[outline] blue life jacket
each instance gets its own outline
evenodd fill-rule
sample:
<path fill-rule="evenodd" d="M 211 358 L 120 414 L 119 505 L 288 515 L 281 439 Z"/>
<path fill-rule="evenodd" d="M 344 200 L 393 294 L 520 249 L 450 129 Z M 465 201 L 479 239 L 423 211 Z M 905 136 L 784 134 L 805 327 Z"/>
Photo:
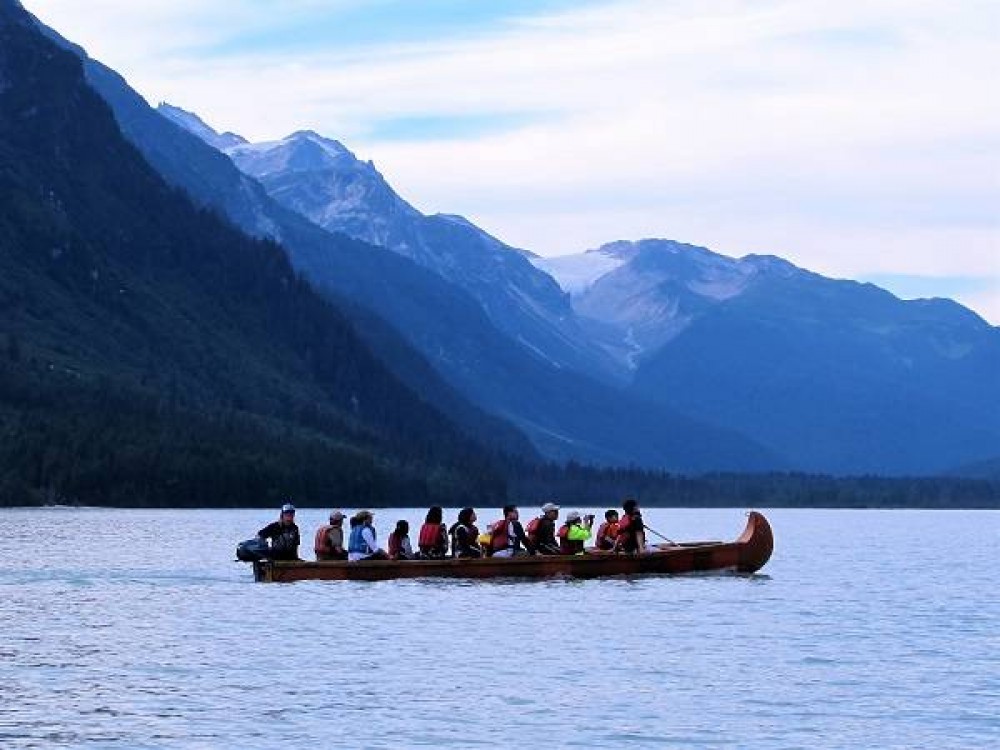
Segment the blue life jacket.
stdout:
<path fill-rule="evenodd" d="M 348 548 L 348 553 L 359 553 L 367 555 L 372 553 L 376 550 L 371 549 L 361 534 L 365 528 L 371 528 L 368 524 L 362 524 L 351 529 Z M 374 529 L 372 531 L 374 535 Z"/>

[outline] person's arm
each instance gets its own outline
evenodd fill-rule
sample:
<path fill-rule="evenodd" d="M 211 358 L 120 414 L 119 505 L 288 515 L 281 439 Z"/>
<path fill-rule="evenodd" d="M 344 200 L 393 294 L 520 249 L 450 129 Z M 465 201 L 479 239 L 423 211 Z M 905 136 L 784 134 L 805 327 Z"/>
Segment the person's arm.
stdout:
<path fill-rule="evenodd" d="M 373 553 L 380 551 L 377 545 L 374 533 L 372 531 L 370 527 L 365 527 L 362 531 L 362 536 L 372 554 Z"/>
<path fill-rule="evenodd" d="M 343 542 L 343 532 L 335 529 L 332 529 L 327 532 L 330 546 L 332 551 L 339 554 L 344 551 Z"/>
<path fill-rule="evenodd" d="M 259 531 L 258 530 L 257 536 L 262 539 L 269 539 L 274 536 L 274 528 L 277 522 L 272 522 Z"/>
<path fill-rule="evenodd" d="M 536 550 L 534 545 L 529 539 L 522 524 L 518 521 L 513 523 L 515 534 L 527 551 L 532 555 L 536 554 Z"/>

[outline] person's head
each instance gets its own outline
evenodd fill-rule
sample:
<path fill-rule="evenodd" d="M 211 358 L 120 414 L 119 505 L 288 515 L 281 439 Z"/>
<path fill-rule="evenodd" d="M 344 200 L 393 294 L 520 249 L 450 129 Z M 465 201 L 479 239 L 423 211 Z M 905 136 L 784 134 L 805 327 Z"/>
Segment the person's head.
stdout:
<path fill-rule="evenodd" d="M 443 522 L 443 509 L 439 506 L 431 506 L 425 517 L 425 523 L 432 524 L 439 524 Z"/>
<path fill-rule="evenodd" d="M 409 532 L 409 523 L 405 520 L 398 520 L 395 529 L 396 534 L 402 536 L 406 536 Z"/>
<path fill-rule="evenodd" d="M 459 512 L 458 519 L 459 523 L 463 525 L 472 525 L 477 519 L 474 509 L 470 507 L 466 507 Z"/>
<path fill-rule="evenodd" d="M 373 520 L 373 515 L 370 511 L 364 510 L 359 510 L 355 515 L 352 523 L 355 526 L 362 526 L 371 524 Z"/>
<path fill-rule="evenodd" d="M 357 514 L 355 514 L 350 517 L 349 521 L 349 525 L 352 529 L 358 526 L 360 522 Z"/>
<path fill-rule="evenodd" d="M 509 521 L 517 521 L 519 518 L 519 514 L 517 506 L 512 504 L 509 504 L 504 506 L 503 510 L 504 518 Z"/>
<path fill-rule="evenodd" d="M 280 521 L 284 524 L 290 524 L 294 522 L 295 514 L 296 511 L 294 506 L 290 503 L 285 503 L 282 507 L 280 513 Z"/>
<path fill-rule="evenodd" d="M 611 523 L 618 522 L 619 516 L 617 510 L 613 509 L 608 509 L 604 516 L 607 522 Z"/>
<path fill-rule="evenodd" d="M 567 525 L 578 525 L 582 523 L 582 518 L 579 512 L 574 510 L 569 512 L 566 517 L 566 521 Z"/>
<path fill-rule="evenodd" d="M 329 519 L 331 525 L 338 527 L 342 527 L 344 516 L 341 511 L 338 510 L 331 513 Z"/>
<path fill-rule="evenodd" d="M 631 498 L 627 498 L 623 503 L 623 510 L 627 513 L 631 513 L 635 511 L 638 507 L 637 501 Z"/>
<path fill-rule="evenodd" d="M 559 514 L 560 506 L 554 503 L 550 502 L 544 504 L 541 509 L 543 516 L 550 520 L 556 520 Z"/>

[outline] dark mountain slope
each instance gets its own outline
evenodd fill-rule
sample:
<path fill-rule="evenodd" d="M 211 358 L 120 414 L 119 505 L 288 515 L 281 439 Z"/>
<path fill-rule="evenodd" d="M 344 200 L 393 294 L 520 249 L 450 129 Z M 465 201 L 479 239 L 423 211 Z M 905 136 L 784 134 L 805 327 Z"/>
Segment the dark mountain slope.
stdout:
<path fill-rule="evenodd" d="M 399 263 L 382 263 L 378 257 L 370 261 L 364 256 L 372 249 L 341 237 L 334 237 L 272 200 L 257 182 L 239 172 L 229 158 L 157 112 L 114 71 L 87 56 L 85 51 L 39 23 L 41 32 L 82 59 L 87 80 L 111 107 L 123 133 L 168 183 L 184 190 L 199 205 L 216 211 L 253 236 L 273 239 L 284 245 L 298 269 L 313 277 L 322 269 L 324 273 L 335 275 L 351 298 L 364 300 L 366 307 L 379 300 L 368 290 L 385 287 L 388 279 L 406 275 L 414 264 L 399 257 Z M 375 316 L 354 304 L 347 313 L 357 313 L 358 333 L 398 378 L 482 443 L 505 452 L 530 457 L 536 453 L 528 440 L 509 424 L 482 411 L 448 384 L 402 337 L 372 320 Z M 378 251 L 395 259 L 388 251 Z"/>
<path fill-rule="evenodd" d="M 78 58 L 44 38 L 17 2 L 0 0 L 0 321 L 7 339 L 0 376 L 0 476 L 5 500 L 65 499 L 92 502 L 227 504 L 270 501 L 286 491 L 316 503 L 386 500 L 401 493 L 449 502 L 502 495 L 502 486 L 482 452 L 381 366 L 341 316 L 295 275 L 279 246 L 249 238 L 167 186 L 123 137 L 105 103 L 86 85 Z"/>

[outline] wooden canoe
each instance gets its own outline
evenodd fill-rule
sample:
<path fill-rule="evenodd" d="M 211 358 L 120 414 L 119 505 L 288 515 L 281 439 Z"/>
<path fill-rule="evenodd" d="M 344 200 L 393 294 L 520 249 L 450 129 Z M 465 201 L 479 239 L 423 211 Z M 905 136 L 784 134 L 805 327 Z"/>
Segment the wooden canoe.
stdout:
<path fill-rule="evenodd" d="M 754 573 L 765 565 L 773 551 L 773 537 L 770 525 L 762 513 L 749 512 L 746 528 L 734 542 L 696 542 L 662 546 L 657 551 L 634 555 L 594 552 L 573 556 L 526 556 L 514 558 L 453 559 L 404 561 L 317 562 L 299 561 L 262 561 L 253 563 L 255 579 L 260 582 L 291 582 L 305 580 L 379 581 L 402 578 L 536 578 L 555 577 L 592 578 L 612 576 L 635 576 L 708 572 Z"/>

